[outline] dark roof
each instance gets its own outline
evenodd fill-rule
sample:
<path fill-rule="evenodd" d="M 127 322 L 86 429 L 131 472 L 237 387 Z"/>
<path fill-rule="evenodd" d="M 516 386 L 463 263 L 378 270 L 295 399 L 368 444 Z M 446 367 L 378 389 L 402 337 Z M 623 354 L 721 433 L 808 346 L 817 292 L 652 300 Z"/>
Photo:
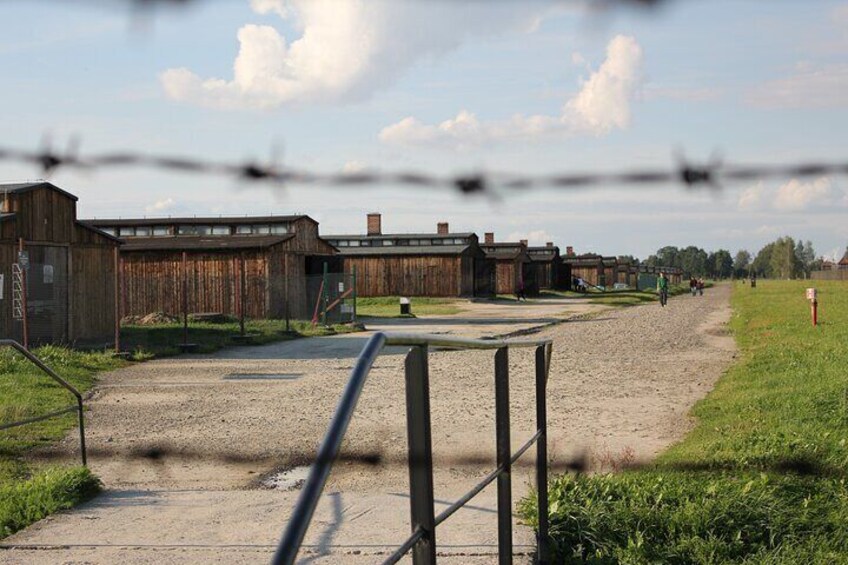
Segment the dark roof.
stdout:
<path fill-rule="evenodd" d="M 384 239 L 415 239 L 426 238 L 430 239 L 437 238 L 443 238 L 470 237 L 476 235 L 472 232 L 463 232 L 461 233 L 450 233 L 446 234 L 428 233 L 393 233 L 374 235 L 352 234 L 328 235 L 322 235 L 323 239 L 333 240 L 338 239 L 356 239 L 361 240 Z"/>
<path fill-rule="evenodd" d="M 23 193 L 43 188 L 47 188 L 56 191 L 73 200 L 78 202 L 78 197 L 64 190 L 59 188 L 51 183 L 44 181 L 34 181 L 36 182 L 16 183 L 0 184 L 0 192 L 17 193 Z"/>
<path fill-rule="evenodd" d="M 304 218 L 317 224 L 315 220 L 306 215 L 281 215 L 277 216 L 233 216 L 211 217 L 168 217 L 113 219 L 87 219 L 82 221 L 96 227 L 108 227 L 161 225 L 182 224 L 190 225 L 241 224 L 267 224 L 283 222 L 293 222 Z"/>
<path fill-rule="evenodd" d="M 838 263 L 840 265 L 844 265 L 848 264 L 848 250 L 846 250 L 846 253 Z"/>
<path fill-rule="evenodd" d="M 534 262 L 553 262 L 557 260 L 559 256 L 555 254 L 537 254 L 529 253 L 530 260 Z"/>
<path fill-rule="evenodd" d="M 122 251 L 197 250 L 263 249 L 279 244 L 293 238 L 295 234 L 284 234 L 286 235 L 248 236 L 239 237 L 227 236 L 169 236 L 144 238 L 138 237 L 123 240 Z"/>
<path fill-rule="evenodd" d="M 527 255 L 526 251 L 527 247 L 519 242 L 501 242 L 497 243 L 485 243 L 480 245 L 488 258 L 499 260 L 510 260 L 515 259 L 523 255 Z"/>
<path fill-rule="evenodd" d="M 94 232 L 103 237 L 116 242 L 120 244 L 122 241 L 121 239 L 93 226 L 89 225 L 82 221 L 76 219 L 75 224 L 84 229 Z"/>
<path fill-rule="evenodd" d="M 533 252 L 552 251 L 559 252 L 559 246 L 528 246 L 528 252 Z"/>
<path fill-rule="evenodd" d="M 393 256 L 410 255 L 457 255 L 461 254 L 471 247 L 470 245 L 444 245 L 412 246 L 405 245 L 403 246 L 392 246 L 338 247 L 339 254 L 343 256 L 368 256 L 389 255 Z"/>

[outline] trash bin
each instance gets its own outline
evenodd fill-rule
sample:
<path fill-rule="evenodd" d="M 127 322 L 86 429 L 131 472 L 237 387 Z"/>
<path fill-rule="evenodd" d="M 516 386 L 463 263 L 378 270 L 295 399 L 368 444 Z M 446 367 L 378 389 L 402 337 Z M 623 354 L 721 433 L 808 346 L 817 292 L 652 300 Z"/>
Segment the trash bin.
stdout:
<path fill-rule="evenodd" d="M 411 306 L 410 299 L 406 297 L 400 297 L 400 315 L 411 315 Z"/>

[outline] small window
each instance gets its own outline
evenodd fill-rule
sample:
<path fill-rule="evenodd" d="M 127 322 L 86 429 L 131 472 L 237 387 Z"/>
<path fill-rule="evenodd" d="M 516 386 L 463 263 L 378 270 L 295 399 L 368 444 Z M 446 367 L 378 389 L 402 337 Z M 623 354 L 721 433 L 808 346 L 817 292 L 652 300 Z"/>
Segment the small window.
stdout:
<path fill-rule="evenodd" d="M 251 234 L 252 232 L 252 226 L 248 225 L 240 225 L 236 227 L 236 234 L 242 235 Z"/>
<path fill-rule="evenodd" d="M 285 224 L 276 224 L 271 226 L 271 233 L 277 235 L 285 234 L 289 233 L 288 226 Z"/>
<path fill-rule="evenodd" d="M 137 227 L 135 233 L 136 236 L 143 237 L 149 237 L 151 234 L 151 229 L 148 225 L 143 227 Z"/>
<path fill-rule="evenodd" d="M 105 228 L 100 228 L 101 230 L 102 231 L 112 236 L 116 236 L 116 229 L 114 228 L 107 227 Z"/>
<path fill-rule="evenodd" d="M 420 245 L 420 240 L 418 239 L 412 239 L 408 240 L 408 245 L 411 246 L 416 246 Z"/>
<path fill-rule="evenodd" d="M 135 234 L 135 228 L 133 227 L 121 227 L 119 230 L 120 236 L 134 236 Z"/>
<path fill-rule="evenodd" d="M 432 245 L 436 245 L 436 246 L 440 245 L 444 245 L 444 240 L 439 238 L 440 239 L 433 239 L 432 241 Z"/>
<path fill-rule="evenodd" d="M 170 235 L 170 229 L 166 226 L 154 226 L 152 229 L 152 236 L 165 236 Z"/>
<path fill-rule="evenodd" d="M 351 240 L 348 242 L 350 247 L 359 247 L 360 245 L 360 241 L 358 240 Z"/>
<path fill-rule="evenodd" d="M 224 225 L 215 225 L 217 226 L 212 226 L 211 231 L 211 235 L 230 235 L 231 231 L 230 226 Z"/>
<path fill-rule="evenodd" d="M 382 240 L 382 246 L 392 246 L 394 245 L 394 241 L 392 240 Z"/>
<path fill-rule="evenodd" d="M 348 247 L 350 242 L 347 240 L 338 240 L 334 245 L 338 246 L 339 247 Z"/>
<path fill-rule="evenodd" d="M 266 225 L 254 225 L 253 228 L 252 233 L 254 234 L 267 235 L 271 233 L 270 226 Z"/>
<path fill-rule="evenodd" d="M 197 235 L 210 235 L 212 232 L 212 226 L 204 226 L 200 225 L 202 226 L 195 226 Z"/>
<path fill-rule="evenodd" d="M 177 235 L 193 235 L 196 233 L 195 226 L 189 225 L 182 225 L 177 227 Z"/>
<path fill-rule="evenodd" d="M 371 246 L 372 244 L 372 242 L 368 240 L 356 240 L 356 245 L 358 246 L 360 245 L 365 247 L 366 246 Z"/>

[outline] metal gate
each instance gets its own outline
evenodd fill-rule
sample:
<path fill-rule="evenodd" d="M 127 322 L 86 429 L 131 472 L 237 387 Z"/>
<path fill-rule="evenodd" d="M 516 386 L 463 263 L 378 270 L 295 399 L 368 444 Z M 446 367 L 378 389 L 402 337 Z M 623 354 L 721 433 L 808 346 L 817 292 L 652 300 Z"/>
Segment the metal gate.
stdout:
<path fill-rule="evenodd" d="M 17 280 L 15 274 L 21 279 L 17 283 L 25 288 L 25 300 L 20 300 L 20 307 L 26 311 L 26 320 L 16 315 L 15 320 L 16 337 L 32 346 L 47 343 L 62 343 L 68 341 L 68 299 L 68 248 L 59 246 L 44 246 L 28 245 L 23 254 L 19 254 L 17 263 L 13 268 L 13 286 Z M 27 340 L 24 340 L 24 325 L 26 325 Z"/>
<path fill-rule="evenodd" d="M 356 299 L 355 276 L 347 273 L 326 273 L 322 275 L 312 275 L 306 277 L 306 294 L 312 317 L 312 322 L 327 325 L 352 322 L 356 320 Z"/>

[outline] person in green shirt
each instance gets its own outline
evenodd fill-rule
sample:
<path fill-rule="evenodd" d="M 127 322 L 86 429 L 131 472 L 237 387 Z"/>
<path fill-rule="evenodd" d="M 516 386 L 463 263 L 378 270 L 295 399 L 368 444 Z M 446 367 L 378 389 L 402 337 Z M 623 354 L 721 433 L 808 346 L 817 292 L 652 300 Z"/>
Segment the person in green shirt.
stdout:
<path fill-rule="evenodd" d="M 659 295 L 661 306 L 666 306 L 668 299 L 668 280 L 666 277 L 664 272 L 661 272 L 657 280 L 657 291 Z"/>

